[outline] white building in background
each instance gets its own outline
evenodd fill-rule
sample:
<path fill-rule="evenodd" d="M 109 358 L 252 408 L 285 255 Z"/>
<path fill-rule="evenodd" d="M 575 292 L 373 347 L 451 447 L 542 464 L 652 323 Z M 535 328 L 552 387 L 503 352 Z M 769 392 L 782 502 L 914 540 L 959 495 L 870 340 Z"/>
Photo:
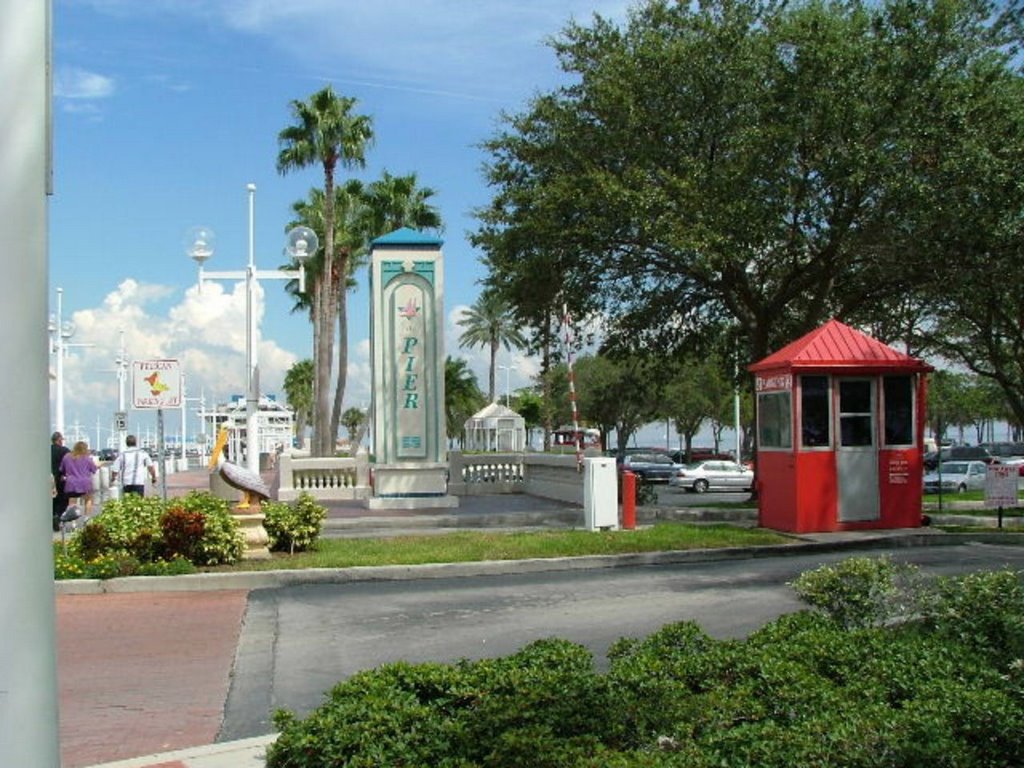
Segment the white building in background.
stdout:
<path fill-rule="evenodd" d="M 201 411 L 199 415 L 203 425 L 203 433 L 208 444 L 212 445 L 221 427 L 226 426 L 229 431 L 227 450 L 227 461 L 244 465 L 247 446 L 247 417 L 245 396 L 236 394 L 229 403 L 215 405 L 214 409 Z M 291 448 L 294 435 L 294 412 L 285 405 L 280 403 L 271 395 L 264 395 L 259 398 L 257 420 L 259 435 L 259 452 L 261 456 L 274 454 L 283 449 Z"/>
<path fill-rule="evenodd" d="M 526 444 L 525 419 L 514 411 L 496 402 L 487 406 L 465 422 L 464 427 L 466 450 L 502 452 L 520 452 L 525 450 Z"/>

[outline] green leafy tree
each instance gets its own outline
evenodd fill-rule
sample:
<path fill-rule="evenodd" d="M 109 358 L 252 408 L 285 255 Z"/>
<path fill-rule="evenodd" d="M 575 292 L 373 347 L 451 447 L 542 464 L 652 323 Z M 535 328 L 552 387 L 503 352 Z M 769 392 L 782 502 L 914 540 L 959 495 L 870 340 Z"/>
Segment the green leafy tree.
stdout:
<path fill-rule="evenodd" d="M 445 361 L 445 409 L 447 433 L 450 441 L 455 439 L 461 446 L 464 441 L 464 423 L 484 406 L 484 398 L 477 383 L 475 375 L 469 369 L 466 361 L 448 356 Z"/>
<path fill-rule="evenodd" d="M 508 302 L 494 291 L 484 291 L 456 324 L 465 329 L 459 337 L 459 347 L 464 348 L 482 347 L 489 351 L 489 365 L 488 398 L 489 402 L 495 402 L 495 384 L 496 362 L 499 349 L 503 347 L 508 351 L 512 349 L 521 349 L 526 346 L 526 340 L 519 328 L 515 317 Z"/>
<path fill-rule="evenodd" d="M 281 174 L 319 164 L 323 171 L 323 255 L 319 275 L 313 282 L 311 303 L 314 331 L 315 404 L 314 413 L 314 454 L 320 456 L 333 455 L 337 430 L 336 422 L 332 424 L 332 407 L 330 393 L 334 343 L 335 319 L 346 314 L 345 281 L 349 273 L 349 265 L 335 252 L 335 174 L 338 167 L 362 167 L 365 163 L 365 149 L 374 136 L 369 116 L 354 114 L 355 99 L 339 96 L 328 86 L 309 97 L 308 101 L 292 101 L 290 107 L 294 123 L 280 131 L 277 169 Z M 343 390 L 347 372 L 343 364 L 337 372 L 339 387 Z"/>
<path fill-rule="evenodd" d="M 532 445 L 534 430 L 543 426 L 543 399 L 539 393 L 528 388 L 514 393 L 512 402 L 513 410 L 523 417 L 527 435 L 527 445 Z"/>
<path fill-rule="evenodd" d="M 371 239 L 403 227 L 441 231 L 443 227 L 442 219 L 438 208 L 429 201 L 436 195 L 436 190 L 429 187 L 419 187 L 416 173 L 396 177 L 384 170 L 382 178 L 371 183 L 366 190 L 366 202 L 369 221 L 367 228 Z"/>
<path fill-rule="evenodd" d="M 295 429 L 300 441 L 300 447 L 305 447 L 305 435 L 306 427 L 310 425 L 314 404 L 313 394 L 314 376 L 314 368 L 312 359 L 304 359 L 294 364 L 286 374 L 283 385 L 287 403 L 295 411 Z"/>
<path fill-rule="evenodd" d="M 755 0 L 716 0 L 695 4 L 650 0 L 635 6 L 622 26 L 598 15 L 587 25 L 571 22 L 551 44 L 571 83 L 536 97 L 483 146 L 490 159 L 484 172 L 495 193 L 490 204 L 476 211 L 481 223 L 474 240 L 487 253 L 488 283 L 538 324 L 562 300 L 579 316 L 602 315 L 610 346 L 705 352 L 720 335 L 723 316 L 736 325 L 745 343 L 744 362 L 756 360 L 834 315 L 862 325 L 891 315 L 935 273 L 934 253 L 922 244 L 933 242 L 939 216 L 952 231 L 940 253 L 953 262 L 952 244 L 972 232 L 940 205 L 949 181 L 957 181 L 956 204 L 972 211 L 971 224 L 984 220 L 988 188 L 969 179 L 970 164 L 953 168 L 959 157 L 973 157 L 971 142 L 989 136 L 973 126 L 974 115 L 999 112 L 987 106 L 990 79 L 999 90 L 1014 91 L 991 4 L 969 0 L 787 4 Z M 1010 153 L 986 176 L 1012 202 L 1019 158 Z M 1020 205 L 1001 204 L 1005 233 L 987 246 L 1019 244 Z M 991 135 L 1010 128 L 1014 153 L 1021 131 L 1008 113 Z M 963 281 L 965 299 L 974 281 Z"/>

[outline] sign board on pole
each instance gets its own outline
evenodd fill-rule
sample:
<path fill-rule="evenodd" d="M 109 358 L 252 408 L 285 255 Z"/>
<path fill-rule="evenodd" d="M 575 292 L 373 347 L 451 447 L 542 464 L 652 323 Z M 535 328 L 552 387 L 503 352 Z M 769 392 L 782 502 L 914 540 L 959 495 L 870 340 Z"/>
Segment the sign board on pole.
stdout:
<path fill-rule="evenodd" d="M 1018 467 L 996 464 L 990 464 L 987 468 L 985 486 L 985 504 L 986 508 L 1016 507 L 1018 502 Z"/>
<path fill-rule="evenodd" d="M 115 430 L 122 431 L 127 430 L 127 413 L 124 411 L 117 411 L 114 415 Z"/>
<path fill-rule="evenodd" d="M 177 408 L 181 406 L 181 398 L 182 388 L 179 361 L 174 359 L 157 359 L 159 360 L 132 361 L 132 407 L 138 409 L 150 409 Z"/>

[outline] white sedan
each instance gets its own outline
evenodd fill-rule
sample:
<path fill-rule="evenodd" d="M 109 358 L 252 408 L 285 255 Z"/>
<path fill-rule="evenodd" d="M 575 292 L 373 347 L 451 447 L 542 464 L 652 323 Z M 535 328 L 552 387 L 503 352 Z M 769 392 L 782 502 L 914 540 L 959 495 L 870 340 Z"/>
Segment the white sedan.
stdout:
<path fill-rule="evenodd" d="M 681 467 L 670 481 L 670 485 L 683 488 L 688 491 L 703 493 L 709 490 L 749 491 L 753 488 L 754 474 L 752 470 L 733 461 L 715 460 L 705 460 Z"/>
<path fill-rule="evenodd" d="M 928 473 L 923 477 L 924 493 L 938 493 L 940 485 L 940 474 L 942 492 L 962 492 L 970 490 L 984 490 L 987 470 L 986 464 L 981 461 L 945 461 L 940 466 L 941 472 L 935 471 Z"/>

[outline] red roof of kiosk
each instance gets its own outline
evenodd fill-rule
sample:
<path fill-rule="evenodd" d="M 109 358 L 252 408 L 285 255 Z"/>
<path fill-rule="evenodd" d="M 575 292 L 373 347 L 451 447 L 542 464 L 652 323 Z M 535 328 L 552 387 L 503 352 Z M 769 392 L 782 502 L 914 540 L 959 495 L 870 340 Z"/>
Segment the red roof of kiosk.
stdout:
<path fill-rule="evenodd" d="M 749 367 L 752 372 L 776 369 L 785 369 L 855 367 L 917 370 L 922 371 L 931 370 L 930 366 L 918 359 L 902 353 L 837 320 L 833 319 L 816 329 Z"/>

